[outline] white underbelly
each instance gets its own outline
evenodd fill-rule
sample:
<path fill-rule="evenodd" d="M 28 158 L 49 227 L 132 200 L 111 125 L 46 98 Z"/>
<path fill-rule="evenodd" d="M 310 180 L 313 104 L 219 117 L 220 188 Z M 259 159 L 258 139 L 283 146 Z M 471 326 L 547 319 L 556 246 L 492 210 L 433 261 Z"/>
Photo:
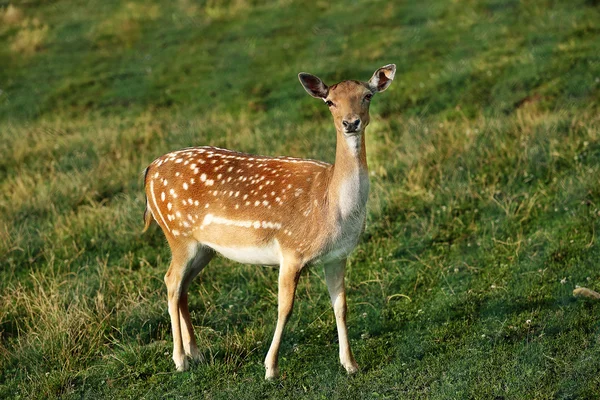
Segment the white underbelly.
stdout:
<path fill-rule="evenodd" d="M 213 249 L 225 257 L 234 261 L 246 264 L 273 265 L 279 265 L 281 258 L 281 252 L 279 244 L 276 239 L 268 245 L 259 247 L 230 247 L 220 246 L 216 244 L 205 242 L 203 244 Z"/>

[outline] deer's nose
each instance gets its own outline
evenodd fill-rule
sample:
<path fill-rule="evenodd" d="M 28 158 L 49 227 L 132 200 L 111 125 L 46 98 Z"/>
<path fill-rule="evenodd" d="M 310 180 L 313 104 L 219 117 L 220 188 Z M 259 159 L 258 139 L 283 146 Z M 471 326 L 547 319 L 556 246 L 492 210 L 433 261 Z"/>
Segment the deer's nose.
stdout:
<path fill-rule="evenodd" d="M 361 120 L 358 118 L 351 118 L 347 119 L 344 119 L 342 122 L 344 129 L 348 132 L 352 132 L 358 130 L 360 126 Z"/>

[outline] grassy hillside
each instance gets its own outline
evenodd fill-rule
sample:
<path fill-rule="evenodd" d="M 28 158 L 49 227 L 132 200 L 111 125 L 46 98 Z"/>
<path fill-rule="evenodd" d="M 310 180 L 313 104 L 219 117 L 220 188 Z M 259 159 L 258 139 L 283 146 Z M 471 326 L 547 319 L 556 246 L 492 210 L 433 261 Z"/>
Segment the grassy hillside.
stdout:
<path fill-rule="evenodd" d="M 115 1 L 43 0 L 0 4 L 0 398 L 383 398 L 462 398 L 499 399 L 594 398 L 600 395 L 600 304 L 571 296 L 576 285 L 600 290 L 600 51 L 600 6 L 597 1 L 464 1 L 392 2 L 359 0 L 343 4 L 292 1 Z M 395 83 L 373 100 L 371 124 L 366 135 L 371 182 L 367 230 L 348 267 L 349 337 L 362 373 L 348 378 L 338 362 L 335 324 L 320 266 L 307 268 L 300 281 L 294 313 L 286 331 L 280 358 L 281 380 L 263 382 L 263 361 L 275 326 L 277 270 L 215 259 L 190 288 L 190 307 L 204 361 L 185 373 L 175 373 L 171 358 L 171 336 L 163 277 L 169 261 L 169 249 L 158 227 L 141 234 L 144 207 L 141 172 L 156 156 L 181 147 L 208 144 L 270 155 L 289 155 L 334 161 L 335 133 L 326 106 L 305 94 L 295 76 L 301 71 L 312 72 L 331 84 L 342 79 L 368 79 L 375 69 L 391 62 L 399 66 Z"/>

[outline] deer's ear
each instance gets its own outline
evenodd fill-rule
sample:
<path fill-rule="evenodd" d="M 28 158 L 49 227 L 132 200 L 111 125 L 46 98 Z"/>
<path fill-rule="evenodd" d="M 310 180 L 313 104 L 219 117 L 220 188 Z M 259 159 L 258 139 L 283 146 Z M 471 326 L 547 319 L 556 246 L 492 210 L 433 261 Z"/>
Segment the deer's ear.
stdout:
<path fill-rule="evenodd" d="M 396 64 L 390 64 L 380 68 L 375 72 L 371 78 L 368 83 L 370 88 L 373 93 L 381 92 L 387 89 L 393 80 L 395 76 L 396 68 Z"/>
<path fill-rule="evenodd" d="M 304 88 L 312 97 L 324 99 L 328 96 L 328 86 L 323 83 L 321 79 L 314 75 L 302 72 L 298 76 L 299 80 Z"/>

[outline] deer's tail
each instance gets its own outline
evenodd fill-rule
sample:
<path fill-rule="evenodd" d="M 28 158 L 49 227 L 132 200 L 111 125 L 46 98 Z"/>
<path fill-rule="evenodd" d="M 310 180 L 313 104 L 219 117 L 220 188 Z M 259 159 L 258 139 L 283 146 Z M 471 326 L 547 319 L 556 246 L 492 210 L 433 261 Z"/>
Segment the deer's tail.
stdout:
<path fill-rule="evenodd" d="M 142 233 L 147 231 L 153 220 L 153 217 L 151 212 L 149 208 L 149 204 L 146 193 L 145 188 L 146 190 L 146 182 L 148 174 L 149 168 L 149 167 L 145 169 L 144 174 L 144 183 L 145 201 L 146 205 L 143 216 L 145 225 L 143 230 Z"/>

